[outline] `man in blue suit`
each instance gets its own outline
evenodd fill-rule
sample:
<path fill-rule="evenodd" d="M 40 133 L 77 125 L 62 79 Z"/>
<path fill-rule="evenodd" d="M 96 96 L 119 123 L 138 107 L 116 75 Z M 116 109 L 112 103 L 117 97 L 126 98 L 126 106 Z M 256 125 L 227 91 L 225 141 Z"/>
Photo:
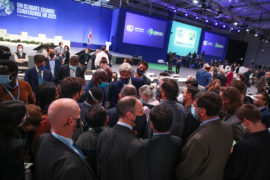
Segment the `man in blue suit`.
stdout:
<path fill-rule="evenodd" d="M 269 98 L 267 93 L 263 92 L 259 92 L 254 98 L 254 103 L 258 108 L 260 110 L 262 117 L 261 119 L 263 124 L 268 128 L 270 127 L 270 112 L 268 108 L 267 107 L 268 101 L 269 103 Z"/>
<path fill-rule="evenodd" d="M 41 84 L 44 82 L 49 82 L 53 81 L 53 78 L 51 73 L 49 70 L 45 69 L 45 64 L 46 58 L 42 55 L 35 55 L 34 58 L 34 62 L 36 66 L 26 71 L 24 79 L 26 81 L 30 84 L 34 93 L 36 94 L 36 91 L 39 85 L 40 84 Z"/>
<path fill-rule="evenodd" d="M 61 62 L 61 61 L 56 58 L 55 57 L 54 49 L 53 48 L 49 48 L 48 51 L 48 59 L 47 59 L 45 67 L 46 69 L 51 71 L 53 78 L 57 77 L 57 75 L 60 69 L 62 63 Z"/>

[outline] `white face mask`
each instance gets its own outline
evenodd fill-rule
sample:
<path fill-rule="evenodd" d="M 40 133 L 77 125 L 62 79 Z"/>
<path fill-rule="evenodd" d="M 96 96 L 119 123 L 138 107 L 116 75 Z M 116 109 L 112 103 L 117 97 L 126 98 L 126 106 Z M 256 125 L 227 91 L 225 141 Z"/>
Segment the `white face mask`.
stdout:
<path fill-rule="evenodd" d="M 183 100 L 183 94 L 180 94 L 177 99 L 182 105 L 183 103 L 184 98 Z"/>
<path fill-rule="evenodd" d="M 21 48 L 19 48 L 18 51 L 21 52 L 24 50 Z"/>
<path fill-rule="evenodd" d="M 239 76 L 238 78 L 237 76 L 236 80 L 240 80 Z"/>

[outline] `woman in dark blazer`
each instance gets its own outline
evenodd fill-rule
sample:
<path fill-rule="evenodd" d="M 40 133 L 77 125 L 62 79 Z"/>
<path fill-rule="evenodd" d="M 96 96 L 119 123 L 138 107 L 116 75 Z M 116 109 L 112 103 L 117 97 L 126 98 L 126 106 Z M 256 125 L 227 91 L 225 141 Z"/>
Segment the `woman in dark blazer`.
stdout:
<path fill-rule="evenodd" d="M 69 64 L 70 57 L 69 46 L 65 45 L 67 46 L 64 46 L 64 56 L 65 54 L 64 64 Z"/>

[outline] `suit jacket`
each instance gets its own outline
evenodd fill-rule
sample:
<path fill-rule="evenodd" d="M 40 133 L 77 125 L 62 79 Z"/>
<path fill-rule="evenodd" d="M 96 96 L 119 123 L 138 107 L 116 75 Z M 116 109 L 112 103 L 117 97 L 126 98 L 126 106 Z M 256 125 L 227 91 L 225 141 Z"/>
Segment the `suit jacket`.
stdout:
<path fill-rule="evenodd" d="M 173 180 L 174 175 L 175 173 L 175 169 L 178 163 L 179 158 L 176 158 L 179 156 L 182 146 L 182 141 L 179 137 L 170 135 L 171 134 L 166 134 L 168 135 L 154 135 L 152 139 L 148 139 L 144 141 L 144 145 L 146 146 L 147 152 L 147 160 L 150 171 L 150 180 Z"/>
<path fill-rule="evenodd" d="M 265 91 L 266 83 L 267 81 L 265 76 L 262 76 L 259 80 L 259 81 L 256 87 L 257 87 L 257 91 L 260 92 Z"/>
<path fill-rule="evenodd" d="M 238 143 L 234 146 L 233 152 L 228 160 L 224 174 L 224 180 L 270 180 L 269 166 L 270 168 L 270 154 L 269 156 L 270 148 L 270 135 L 269 130 L 265 130 L 259 132 L 247 134 L 243 139 L 243 140 Z"/>
<path fill-rule="evenodd" d="M 62 63 L 61 62 L 59 59 L 55 58 L 55 65 L 53 77 L 55 78 L 56 77 L 58 73 Z M 50 59 L 48 58 L 45 65 L 45 68 L 51 71 L 50 66 L 50 62 L 49 64 Z"/>
<path fill-rule="evenodd" d="M 136 126 L 132 129 L 136 132 L 136 136 L 139 138 L 145 138 L 147 135 L 146 129 L 147 127 L 147 123 L 146 116 L 145 114 L 142 116 L 137 116 L 135 122 Z M 117 124 L 118 118 L 118 113 L 116 107 L 114 107 L 109 109 L 108 108 L 108 113 L 109 119 L 108 126 L 111 127 L 115 126 Z"/>
<path fill-rule="evenodd" d="M 66 77 L 70 77 L 70 71 L 69 64 L 65 64 L 61 66 L 57 75 L 55 78 L 55 82 L 58 83 L 60 83 L 62 79 L 63 80 Z M 84 78 L 84 71 L 79 67 L 77 67 L 76 72 L 76 77 L 80 77 Z"/>
<path fill-rule="evenodd" d="M 226 115 L 223 119 L 225 122 L 232 126 L 233 131 L 234 135 L 234 140 L 237 141 L 242 140 L 243 136 L 247 133 L 246 132 L 245 130 L 236 116 L 236 115 L 235 115 L 230 114 Z"/>
<path fill-rule="evenodd" d="M 148 180 L 148 175 L 146 157 L 146 152 L 142 142 L 137 139 L 130 129 L 126 127 L 117 124 L 112 128 L 100 134 L 98 138 L 97 145 L 97 152 L 98 172 L 101 180 Z"/>
<path fill-rule="evenodd" d="M 176 171 L 176 175 L 177 179 L 194 180 L 222 180 L 224 168 L 228 158 L 230 154 L 230 150 L 232 145 L 233 139 L 233 132 L 231 126 L 220 120 L 216 120 L 207 123 L 201 126 L 188 138 L 187 142 L 183 148 L 182 152 L 180 156 L 180 163 Z"/>
<path fill-rule="evenodd" d="M 173 113 L 173 121 L 171 126 L 169 130 L 171 134 L 180 137 L 182 137 L 183 131 L 185 120 L 185 111 L 183 105 L 175 101 L 167 100 L 162 102 L 161 101 L 160 105 L 164 105 L 171 109 L 171 110 Z"/>
<path fill-rule="evenodd" d="M 38 73 L 36 69 L 36 67 L 34 67 L 26 71 L 24 79 L 26 81 L 31 85 L 33 92 L 37 93 L 35 92 L 37 91 L 39 84 Z M 44 69 L 43 72 L 43 78 L 44 82 L 52 82 L 53 80 L 53 79 L 52 75 L 50 71 L 46 69 Z"/>
<path fill-rule="evenodd" d="M 35 180 L 75 180 L 73 179 L 82 180 L 94 180 L 94 172 L 85 160 L 78 154 L 65 144 L 50 134 L 42 134 L 38 140 L 37 144 L 35 162 Z"/>
<path fill-rule="evenodd" d="M 265 107 L 260 110 L 262 117 L 262 123 L 264 123 L 268 129 L 270 126 L 270 113 L 269 109 L 268 109 Z"/>

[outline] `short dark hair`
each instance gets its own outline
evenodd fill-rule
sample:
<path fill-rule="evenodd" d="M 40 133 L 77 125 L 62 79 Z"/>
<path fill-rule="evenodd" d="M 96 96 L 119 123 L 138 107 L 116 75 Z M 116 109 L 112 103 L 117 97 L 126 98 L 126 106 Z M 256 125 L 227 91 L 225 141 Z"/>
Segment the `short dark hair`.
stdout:
<path fill-rule="evenodd" d="M 236 111 L 236 115 L 240 120 L 241 122 L 244 119 L 246 119 L 254 123 L 261 122 L 261 114 L 259 110 L 255 105 L 249 104 L 245 104 L 243 105 Z"/>
<path fill-rule="evenodd" d="M 263 96 L 263 100 L 266 101 L 265 105 L 269 104 L 269 100 L 270 102 L 269 97 L 269 96 L 267 92 L 263 91 L 261 91 L 256 94 L 261 94 Z"/>
<path fill-rule="evenodd" d="M 173 79 L 165 78 L 166 79 L 162 79 L 162 83 L 163 82 L 161 86 L 161 89 L 165 91 L 166 98 L 169 100 L 176 100 L 178 96 L 179 92 L 179 90 L 177 82 Z"/>
<path fill-rule="evenodd" d="M 105 63 L 108 64 L 108 62 L 106 58 L 107 57 L 102 57 L 99 64 L 103 63 L 104 65 Z"/>
<path fill-rule="evenodd" d="M 136 90 L 135 86 L 131 85 L 127 85 L 123 87 L 120 93 L 122 98 L 128 96 L 137 96 L 137 88 Z"/>
<path fill-rule="evenodd" d="M 70 61 L 70 62 L 79 63 L 79 57 L 77 56 L 71 56 Z"/>
<path fill-rule="evenodd" d="M 105 51 L 105 47 L 103 45 L 101 48 L 101 51 Z"/>
<path fill-rule="evenodd" d="M 146 65 L 146 70 L 147 70 L 149 66 L 147 61 L 142 60 L 138 62 L 137 66 L 141 65 L 142 63 L 145 67 Z"/>
<path fill-rule="evenodd" d="M 126 59 L 126 63 L 130 63 L 128 64 L 132 65 L 133 61 L 131 58 L 124 58 Z"/>
<path fill-rule="evenodd" d="M 117 110 L 119 118 L 123 118 L 126 117 L 126 113 L 129 112 L 134 113 L 135 111 L 136 102 L 138 101 L 135 97 L 129 96 L 128 97 L 122 98 L 118 101 L 117 106 Z"/>
<path fill-rule="evenodd" d="M 239 80 L 232 80 L 230 86 L 234 87 L 242 94 L 244 94 L 245 89 L 245 85 L 244 82 L 243 82 Z"/>
<path fill-rule="evenodd" d="M 26 108 L 23 103 L 24 102 L 20 102 L 9 100 L 8 101 L 4 101 L 0 102 L 0 112 L 1 116 L 0 127 L 2 126 L 6 126 L 17 127 L 22 121 L 22 120 L 26 113 Z"/>
<path fill-rule="evenodd" d="M 85 119 L 89 126 L 89 127 L 96 128 L 104 126 L 106 121 L 107 115 L 107 111 L 104 109 L 98 106 L 94 106 L 92 107 L 91 107 L 85 115 Z"/>
<path fill-rule="evenodd" d="M 158 75 L 160 76 L 164 76 L 165 77 L 170 76 L 168 72 L 162 72 Z"/>
<path fill-rule="evenodd" d="M 35 55 L 34 58 L 34 63 L 36 64 L 44 62 L 42 61 L 46 61 L 46 60 L 45 56 L 41 55 L 37 54 L 39 55 Z"/>
<path fill-rule="evenodd" d="M 82 78 L 76 77 L 67 77 L 63 79 L 60 84 L 60 97 L 63 98 L 73 98 L 73 97 L 76 93 L 80 92 L 84 84 L 82 80 Z"/>
<path fill-rule="evenodd" d="M 196 80 L 189 80 L 188 82 L 187 80 L 185 84 L 198 88 L 198 81 Z"/>
<path fill-rule="evenodd" d="M 173 114 L 171 110 L 167 107 L 163 105 L 158 105 L 154 107 L 153 107 L 150 112 L 150 118 L 156 130 L 160 132 L 165 132 L 169 130 L 171 126 L 173 118 Z"/>
<path fill-rule="evenodd" d="M 17 45 L 17 49 L 19 46 L 23 47 L 23 45 L 19 44 Z"/>
<path fill-rule="evenodd" d="M 88 91 L 91 91 L 92 97 L 89 92 L 86 92 L 85 94 L 87 102 L 91 104 L 96 104 L 103 100 L 104 96 L 104 92 L 99 88 L 97 87 L 93 87 Z M 94 97 L 95 99 L 92 98 Z M 97 101 L 99 102 L 96 102 Z"/>
<path fill-rule="evenodd" d="M 30 105 L 26 105 L 26 108 L 29 114 L 29 116 L 30 117 L 26 118 L 24 125 L 27 125 L 40 126 L 40 123 L 42 119 L 42 115 L 40 107 L 37 106 L 32 104 L 28 104 Z"/>
<path fill-rule="evenodd" d="M 15 61 L 5 60 L 1 61 L 0 59 L 0 67 L 3 66 L 7 66 L 8 67 L 8 71 L 10 72 L 14 72 L 18 73 L 18 66 L 16 62 Z"/>
<path fill-rule="evenodd" d="M 195 95 L 195 99 L 197 99 L 197 104 L 199 108 L 203 108 L 206 109 L 206 115 L 209 116 L 213 116 L 218 115 L 222 106 L 222 102 L 220 96 L 218 94 L 211 92 L 200 92 Z"/>
<path fill-rule="evenodd" d="M 66 45 L 63 47 L 68 49 L 69 52 L 69 46 Z"/>
<path fill-rule="evenodd" d="M 0 60 L 9 60 L 9 59 L 11 55 L 10 48 L 6 46 L 0 46 Z"/>
<path fill-rule="evenodd" d="M 53 82 L 45 82 L 41 84 L 38 87 L 36 95 L 36 103 L 41 109 L 43 114 L 47 114 L 47 111 L 50 104 L 55 100 L 55 96 L 56 94 L 57 88 Z"/>
<path fill-rule="evenodd" d="M 191 93 L 191 94 L 193 101 L 195 96 L 199 91 L 199 89 L 195 87 L 191 86 L 190 86 L 188 87 L 187 88 L 187 94 Z"/>

